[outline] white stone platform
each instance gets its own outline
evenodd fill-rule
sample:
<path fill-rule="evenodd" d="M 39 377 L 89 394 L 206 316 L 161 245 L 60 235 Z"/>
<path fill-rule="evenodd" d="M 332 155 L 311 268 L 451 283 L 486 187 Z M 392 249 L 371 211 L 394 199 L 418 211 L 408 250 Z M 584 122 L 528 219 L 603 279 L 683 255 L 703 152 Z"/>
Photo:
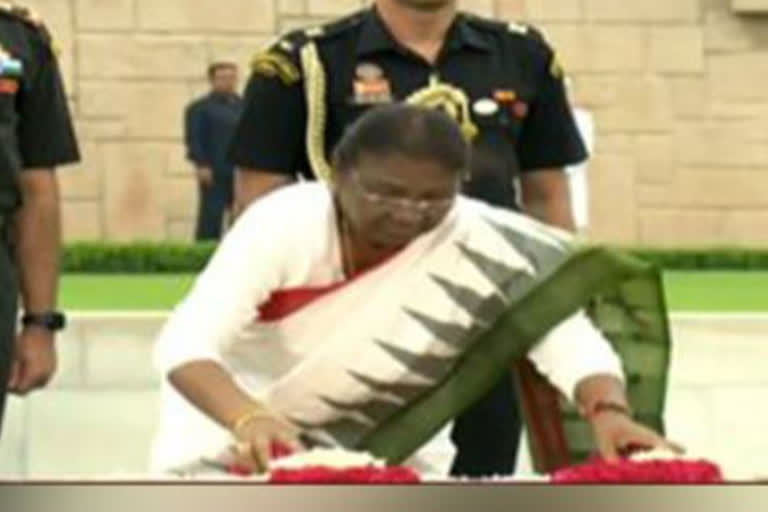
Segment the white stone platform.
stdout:
<path fill-rule="evenodd" d="M 11 399 L 0 449 L 0 477 L 83 476 L 137 475 L 144 472 L 156 414 L 158 379 L 150 367 L 150 353 L 153 339 L 165 317 L 164 313 L 83 313 L 73 315 L 70 328 L 60 340 L 60 370 L 50 388 L 23 400 Z M 747 478 L 768 475 L 768 412 L 764 405 L 768 399 L 768 315 L 705 315 L 688 314 L 673 316 L 674 347 L 670 389 L 666 415 L 670 437 L 685 444 L 691 451 L 720 461 L 729 475 Z M 433 460 L 447 465 L 451 458 L 450 443 L 443 437 L 434 446 Z"/>

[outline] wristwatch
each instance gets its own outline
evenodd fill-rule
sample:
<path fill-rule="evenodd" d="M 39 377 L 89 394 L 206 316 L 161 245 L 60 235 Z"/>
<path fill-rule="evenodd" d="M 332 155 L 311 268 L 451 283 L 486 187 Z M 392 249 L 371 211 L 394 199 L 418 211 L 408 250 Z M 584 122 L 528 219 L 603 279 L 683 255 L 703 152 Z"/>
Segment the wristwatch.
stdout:
<path fill-rule="evenodd" d="M 60 331 L 66 327 L 66 317 L 62 312 L 54 311 L 38 313 L 27 313 L 23 315 L 21 321 L 23 326 L 34 326 L 44 328 L 53 332 Z"/>

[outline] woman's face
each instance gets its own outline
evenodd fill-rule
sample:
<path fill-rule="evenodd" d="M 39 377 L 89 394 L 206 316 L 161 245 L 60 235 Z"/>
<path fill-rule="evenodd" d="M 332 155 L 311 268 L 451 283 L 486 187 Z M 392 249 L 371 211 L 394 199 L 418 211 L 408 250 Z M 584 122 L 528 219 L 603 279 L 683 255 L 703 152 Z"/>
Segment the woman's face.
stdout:
<path fill-rule="evenodd" d="M 334 189 L 346 219 L 351 225 L 356 235 L 376 248 L 395 249 L 404 246 L 420 235 L 436 227 L 445 217 L 452 207 L 459 190 L 459 174 L 457 170 L 447 169 L 434 161 L 397 156 L 380 157 L 362 155 L 358 167 L 338 173 Z"/>

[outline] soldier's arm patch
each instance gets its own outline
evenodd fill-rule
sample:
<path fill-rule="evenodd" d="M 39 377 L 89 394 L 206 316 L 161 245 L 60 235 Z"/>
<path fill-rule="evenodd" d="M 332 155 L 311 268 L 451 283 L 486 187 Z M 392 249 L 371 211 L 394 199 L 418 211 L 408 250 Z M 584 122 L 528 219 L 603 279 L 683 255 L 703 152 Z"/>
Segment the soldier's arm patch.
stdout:
<path fill-rule="evenodd" d="M 293 52 L 295 48 L 294 44 L 290 41 L 286 39 L 282 39 L 284 40 L 280 40 L 277 44 L 279 48 L 286 52 Z"/>
<path fill-rule="evenodd" d="M 564 77 L 564 70 L 558 53 L 554 53 L 551 61 L 550 68 L 550 72 L 553 77 L 561 81 Z"/>
<path fill-rule="evenodd" d="M 292 85 L 299 81 L 301 77 L 301 72 L 288 56 L 276 50 L 270 50 L 258 54 L 252 59 L 251 68 L 254 74 L 270 77 L 278 77 L 285 85 Z"/>
<path fill-rule="evenodd" d="M 548 42 L 548 38 L 544 31 L 540 28 L 527 25 L 515 22 L 511 22 L 508 26 L 510 32 L 525 36 L 533 40 L 537 41 L 546 46 L 551 55 L 549 63 L 549 72 L 551 76 L 558 80 L 562 80 L 565 76 L 563 65 L 558 52 L 554 50 Z"/>

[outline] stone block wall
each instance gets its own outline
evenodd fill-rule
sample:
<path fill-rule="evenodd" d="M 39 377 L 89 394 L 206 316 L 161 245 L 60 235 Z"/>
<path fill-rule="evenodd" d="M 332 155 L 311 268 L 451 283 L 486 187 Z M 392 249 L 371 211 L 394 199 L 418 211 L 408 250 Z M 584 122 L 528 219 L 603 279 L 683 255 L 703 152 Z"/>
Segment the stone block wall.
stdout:
<path fill-rule="evenodd" d="M 527 20 L 541 27 L 559 52 L 572 80 L 575 102 L 595 115 L 597 146 L 589 168 L 591 236 L 602 241 L 656 245 L 766 244 L 768 238 L 768 125 L 768 21 L 765 0 L 646 0 L 638 3 L 615 0 L 465 0 L 459 3 L 466 9 L 507 20 Z M 56 36 L 85 157 L 82 165 L 62 172 L 66 239 L 151 240 L 190 239 L 197 192 L 181 144 L 181 120 L 184 104 L 205 90 L 204 67 L 215 58 L 232 58 L 242 65 L 245 73 L 250 56 L 275 35 L 298 26 L 313 25 L 365 5 L 359 0 L 26 0 L 46 18 Z"/>

